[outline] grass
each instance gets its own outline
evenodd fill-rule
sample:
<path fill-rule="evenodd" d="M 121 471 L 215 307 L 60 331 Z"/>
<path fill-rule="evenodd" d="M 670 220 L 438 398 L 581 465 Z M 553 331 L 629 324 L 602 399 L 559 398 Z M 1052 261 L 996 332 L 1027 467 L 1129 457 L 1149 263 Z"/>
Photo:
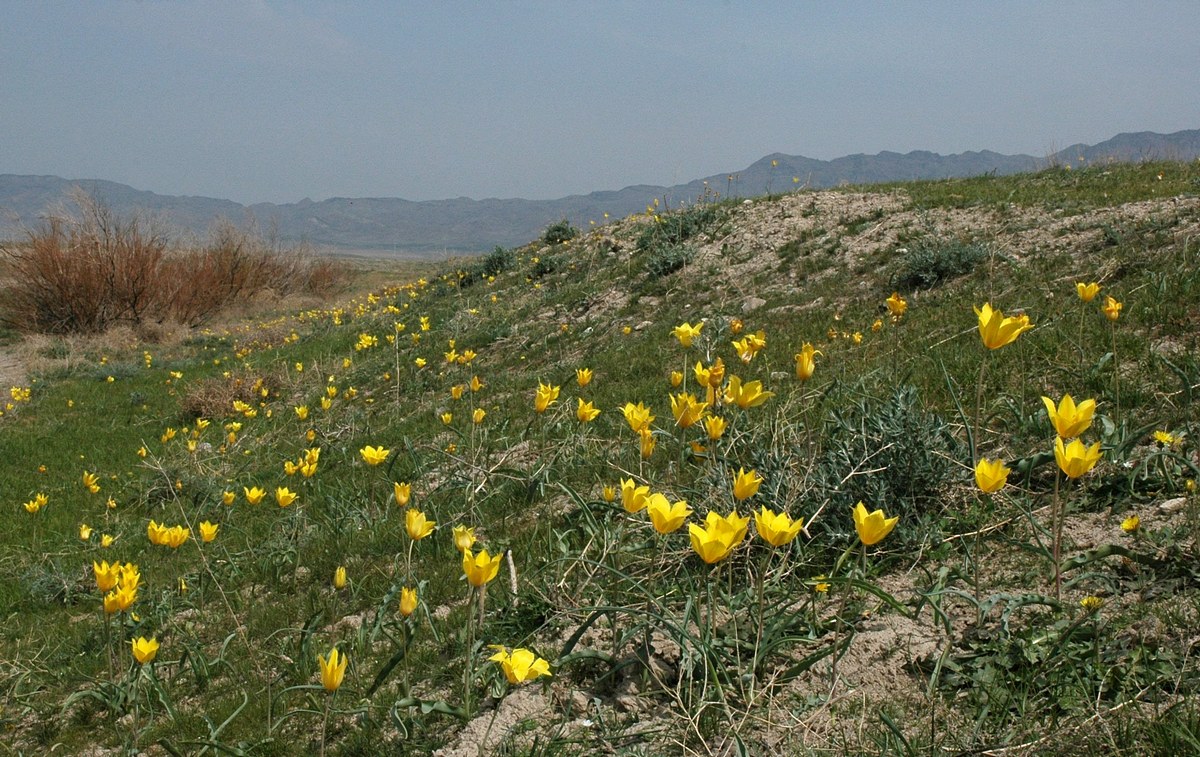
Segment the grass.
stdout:
<path fill-rule="evenodd" d="M 165 344 L 50 339 L 29 395 L 0 416 L 3 498 L 11 507 L 1 549 L 0 638 L 12 653 L 0 670 L 1 716 L 17 750 L 107 748 L 287 754 L 328 744 L 330 753 L 424 752 L 443 746 L 512 754 L 638 753 L 967 751 L 1023 746 L 1027 751 L 1172 751 L 1196 743 L 1196 667 L 1190 639 L 1200 608 L 1195 562 L 1200 508 L 1185 486 L 1196 476 L 1198 221 L 1194 204 L 1166 202 L 1136 212 L 1119 204 L 1194 194 L 1195 165 L 1149 164 L 868 188 L 906 195 L 898 212 L 803 210 L 807 194 L 765 198 L 795 230 L 780 249 L 719 249 L 743 220 L 741 205 L 716 204 L 625 220 L 570 239 L 555 233 L 526 247 L 395 275 L 385 266 L 358 274 L 368 292 L 347 301 L 252 313 Z M 626 478 L 691 506 L 693 517 L 769 507 L 805 521 L 806 531 L 778 550 L 754 536 L 711 567 L 696 557 L 683 530 L 663 536 L 602 492 Z M 1101 442 L 1105 457 L 1092 473 L 1058 490 L 1067 508 L 1064 592 L 1056 599 L 1047 524 L 1057 476 L 1041 396 L 1095 397 L 1099 410 L 1085 440 Z M 907 291 L 909 311 L 894 321 L 884 305 L 912 240 L 960 237 L 937 213 L 966 210 L 974 238 L 987 242 L 985 258 Z M 674 424 L 667 392 L 705 393 L 692 369 L 715 362 L 775 394 L 758 407 L 719 406 L 728 426 L 719 442 Z M 90 562 L 101 559 L 136 562 L 143 578 L 133 610 L 104 622 Z M 482 625 L 449 531 L 468 524 L 490 554 L 511 554 L 487 589 Z M 1036 327 L 999 351 L 980 346 L 972 304 L 1028 314 Z M 489 658 L 488 644 L 530 648 L 553 665 L 549 681 L 511 686 Z M 970 440 L 1014 469 L 1001 493 L 984 497 L 972 485 Z M 892 534 L 863 551 L 848 511 L 857 500 L 901 518 Z M 392 483 L 412 483 L 412 504 L 439 524 L 431 537 L 412 542 Z M 336 697 L 320 689 L 316 658 L 336 644 L 351 662 Z M 655 448 L 647 460 L 619 408 L 641 401 L 652 407 Z M 1020 234 L 1063 220 L 1074 224 L 1034 254 L 1017 246 Z M 148 543 L 149 520 L 193 530 L 179 550 Z M 151 667 L 132 662 L 128 639 L 153 635 L 163 645 Z M 729 484 L 740 468 L 763 475 L 758 494 L 735 502 Z M 793 356 L 806 341 L 821 350 L 812 379 L 796 379 Z M 744 364 L 729 343 L 761 328 L 767 345 Z M 654 256 L 685 242 L 696 251 L 685 265 L 651 266 Z M 538 415 L 531 402 L 539 382 L 562 387 L 558 401 Z M 400 587 L 417 586 L 422 602 L 410 619 L 397 612 Z M 314 446 L 322 451 L 313 477 L 284 472 Z M 675 324 L 705 322 L 687 351 L 670 335 Z M 1100 300 L 1080 303 L 1074 281 L 1101 281 Z M 578 396 L 603 410 L 591 424 L 575 419 Z M 1115 325 L 1098 308 L 1109 293 L 1124 303 Z M 282 485 L 300 493 L 297 503 L 282 509 L 272 499 Z M 379 467 L 363 461 L 365 444 L 391 450 Z M 508 723 L 503 696 L 534 708 Z M 221 524 L 214 542 L 197 540 L 202 520 Z M 50 504 L 31 515 L 21 505 L 41 492 Z M 243 487 L 267 489 L 262 505 L 247 504 Z M 81 486 L 84 470 L 101 476 L 98 495 Z M 1143 519 L 1134 537 L 1119 528 L 1131 512 Z M 344 590 L 330 584 L 339 565 L 350 577 Z M 1078 606 L 1089 595 L 1105 600 L 1097 612 Z M 575 382 L 580 367 L 596 373 L 586 388 Z M 1169 447 L 1153 441 L 1152 430 L 1171 432 Z M 746 312 L 748 293 L 767 303 Z"/>

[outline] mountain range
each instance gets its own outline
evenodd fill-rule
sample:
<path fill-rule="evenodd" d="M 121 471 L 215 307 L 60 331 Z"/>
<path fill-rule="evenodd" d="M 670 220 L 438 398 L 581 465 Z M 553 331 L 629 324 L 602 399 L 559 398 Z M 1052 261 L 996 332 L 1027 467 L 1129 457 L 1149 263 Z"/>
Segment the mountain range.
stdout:
<path fill-rule="evenodd" d="M 548 200 L 458 198 L 415 202 L 398 198 L 336 198 L 282 204 L 264 203 L 245 205 L 228 200 L 204 197 L 161 195 L 111 181 L 8 174 L 0 174 L 0 238 L 17 238 L 63 201 L 71 187 L 80 186 L 118 213 L 146 212 L 184 233 L 202 234 L 216 220 L 223 218 L 239 224 L 254 223 L 261 229 L 272 229 L 283 241 L 305 241 L 321 248 L 422 254 L 469 253 L 522 244 L 538 236 L 547 225 L 564 218 L 580 228 L 608 216 L 615 219 L 643 210 L 656 199 L 672 208 L 712 193 L 725 197 L 746 197 L 801 188 L 824 188 L 839 185 L 1019 173 L 1056 165 L 1093 165 L 1104 161 L 1193 160 L 1200 156 L 1200 130 L 1188 130 L 1167 134 L 1148 132 L 1123 133 L 1096 145 L 1075 144 L 1042 158 L 1022 154 L 1007 155 L 985 150 L 946 155 L 925 151 L 854 154 L 827 161 L 779 153 L 768 155 L 740 170 L 719 173 L 676 186 L 639 185 Z"/>

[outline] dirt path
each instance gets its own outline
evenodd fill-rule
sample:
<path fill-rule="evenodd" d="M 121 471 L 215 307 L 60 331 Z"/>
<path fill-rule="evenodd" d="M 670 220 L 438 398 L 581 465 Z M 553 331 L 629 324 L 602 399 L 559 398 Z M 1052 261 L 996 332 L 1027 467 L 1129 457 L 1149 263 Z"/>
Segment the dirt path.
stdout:
<path fill-rule="evenodd" d="M 15 354 L 3 348 L 0 348 L 0 388 L 6 389 L 11 386 L 21 384 L 25 381 L 25 373 L 23 367 L 17 358 Z"/>

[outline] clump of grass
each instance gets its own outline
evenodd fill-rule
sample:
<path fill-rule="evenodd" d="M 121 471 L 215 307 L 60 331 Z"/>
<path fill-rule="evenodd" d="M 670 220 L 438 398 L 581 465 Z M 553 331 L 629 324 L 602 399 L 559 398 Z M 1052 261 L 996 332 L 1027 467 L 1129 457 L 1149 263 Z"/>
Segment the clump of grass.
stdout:
<path fill-rule="evenodd" d="M 549 245 L 558 245 L 576 238 L 579 234 L 579 230 L 570 224 L 568 220 L 564 218 L 549 225 L 545 230 L 542 237 L 543 242 Z"/>
<path fill-rule="evenodd" d="M 896 279 L 896 285 L 907 290 L 932 288 L 973 271 L 976 265 L 988 257 L 990 249 L 982 243 L 951 239 L 932 239 L 926 238 L 909 245 L 900 262 L 900 270 Z"/>

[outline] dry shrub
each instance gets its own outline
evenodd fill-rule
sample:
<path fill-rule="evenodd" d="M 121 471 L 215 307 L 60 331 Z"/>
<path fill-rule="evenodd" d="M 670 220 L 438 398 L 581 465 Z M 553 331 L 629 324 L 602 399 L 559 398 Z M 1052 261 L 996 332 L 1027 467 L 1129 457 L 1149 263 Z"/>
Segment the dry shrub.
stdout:
<path fill-rule="evenodd" d="M 239 400 L 257 408 L 262 397 L 261 390 L 266 389 L 272 396 L 277 395 L 280 389 L 286 382 L 286 375 L 278 371 L 261 375 L 240 371 L 227 376 L 219 376 L 203 379 L 189 384 L 181 403 L 182 410 L 189 416 L 199 418 L 216 418 L 227 417 L 233 414 L 233 403 Z"/>
<path fill-rule="evenodd" d="M 230 304 L 267 290 L 280 296 L 295 292 L 325 296 L 339 289 L 348 275 L 344 265 L 314 257 L 304 248 L 285 248 L 273 239 L 265 239 L 250 229 L 240 229 L 227 222 L 216 223 L 205 244 L 186 249 L 171 245 L 166 234 L 138 215 L 122 220 L 101 202 L 78 191 L 71 197 L 80 210 L 76 215 L 56 214 L 28 233 L 26 243 L 0 249 L 7 265 L 7 282 L 0 301 L 0 321 L 24 331 L 55 333 L 98 333 L 115 325 L 175 322 L 192 328 L 206 323 Z"/>

